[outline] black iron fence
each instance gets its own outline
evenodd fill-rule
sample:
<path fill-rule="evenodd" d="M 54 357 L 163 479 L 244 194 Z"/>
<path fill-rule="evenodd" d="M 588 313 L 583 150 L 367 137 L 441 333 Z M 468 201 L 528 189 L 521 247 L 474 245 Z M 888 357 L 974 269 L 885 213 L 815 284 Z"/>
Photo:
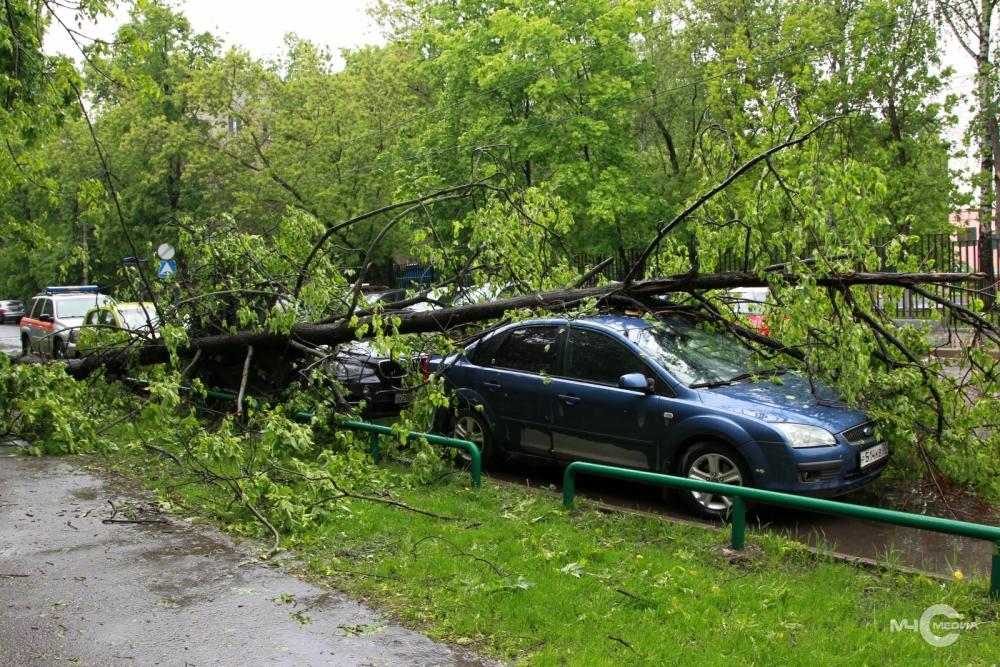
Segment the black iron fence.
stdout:
<path fill-rule="evenodd" d="M 976 272 L 980 270 L 980 244 L 990 242 L 994 271 L 1000 266 L 1000 239 L 992 238 L 985 240 L 978 236 L 974 228 L 950 233 L 931 234 L 915 237 L 903 245 L 900 262 L 896 262 L 889 255 L 889 240 L 876 245 L 881 262 L 880 270 L 893 271 L 902 269 L 926 272 Z M 990 284 L 986 281 L 926 285 L 924 290 L 966 308 L 977 310 L 982 307 L 983 297 Z M 941 310 L 941 305 L 921 294 L 905 289 L 900 296 L 892 299 L 884 298 L 879 303 L 896 317 L 917 319 L 930 317 Z"/>

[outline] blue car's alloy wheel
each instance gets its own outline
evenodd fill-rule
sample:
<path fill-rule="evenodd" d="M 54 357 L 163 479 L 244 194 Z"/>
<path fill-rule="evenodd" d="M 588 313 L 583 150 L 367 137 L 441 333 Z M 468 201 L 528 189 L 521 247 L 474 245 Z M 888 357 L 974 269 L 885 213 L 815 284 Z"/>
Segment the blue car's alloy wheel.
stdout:
<path fill-rule="evenodd" d="M 481 463 L 485 466 L 491 462 L 493 453 L 492 438 L 484 418 L 474 410 L 463 409 L 458 414 L 455 420 L 453 432 L 453 437 L 460 439 L 471 441 L 479 447 L 481 455 Z M 460 451 L 460 457 L 468 462 L 468 455 Z"/>
<path fill-rule="evenodd" d="M 751 484 L 751 479 L 741 458 L 729 446 L 713 443 L 700 443 L 687 450 L 682 460 L 680 474 L 691 479 L 742 486 Z M 687 506 L 697 513 L 712 518 L 724 518 L 732 506 L 732 498 L 712 493 L 691 492 L 682 492 L 681 496 Z"/>

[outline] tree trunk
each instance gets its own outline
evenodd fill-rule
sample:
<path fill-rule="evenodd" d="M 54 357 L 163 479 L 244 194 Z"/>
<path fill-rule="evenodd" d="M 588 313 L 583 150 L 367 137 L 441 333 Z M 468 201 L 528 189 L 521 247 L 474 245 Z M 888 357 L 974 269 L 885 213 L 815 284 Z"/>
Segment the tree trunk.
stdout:
<path fill-rule="evenodd" d="M 401 334 L 443 332 L 460 326 L 501 318 L 505 312 L 521 309 L 561 310 L 591 299 L 612 299 L 619 297 L 635 302 L 662 294 L 743 287 L 764 287 L 769 284 L 764 277 L 753 273 L 730 272 L 700 275 L 686 274 L 625 284 L 620 282 L 594 287 L 564 289 L 430 311 L 393 310 L 394 304 L 386 304 L 381 321 L 385 322 L 384 313 L 392 313 L 399 321 L 396 331 Z M 200 350 L 205 354 L 237 353 L 241 362 L 247 346 L 253 346 L 261 358 L 283 355 L 289 348 L 289 339 L 313 345 L 337 345 L 356 339 L 359 328 L 374 336 L 372 318 L 361 314 L 355 323 L 339 321 L 323 324 L 304 323 L 294 326 L 289 334 L 266 332 L 243 332 L 195 338 L 177 351 L 182 355 L 191 355 Z M 814 279 L 816 285 L 842 288 L 853 285 L 880 285 L 903 286 L 965 282 L 982 280 L 982 274 L 951 273 L 840 273 Z M 74 377 L 84 377 L 100 366 L 124 366 L 128 360 L 128 354 L 116 352 L 67 362 Z M 169 360 L 169 352 L 161 340 L 147 342 L 138 352 L 138 362 L 144 364 L 161 363 Z M 782 280 L 787 284 L 797 284 L 802 277 L 796 274 L 782 273 Z"/>
<path fill-rule="evenodd" d="M 673 140 L 669 130 L 657 114 L 653 113 L 652 115 L 654 122 L 658 129 L 665 143 L 667 149 L 673 175 L 677 176 L 680 172 L 679 162 Z"/>
<path fill-rule="evenodd" d="M 996 103 L 994 97 L 991 44 L 992 18 L 995 0 L 981 0 L 979 16 L 978 51 L 976 62 L 977 93 L 979 108 L 979 117 L 976 122 L 980 157 L 980 186 L 979 217 L 980 235 L 978 251 L 979 271 L 985 274 L 984 306 L 992 310 L 995 302 L 995 270 L 993 252 L 993 237 L 995 214 L 995 192 L 995 166 L 1000 155 L 996 155 Z"/>

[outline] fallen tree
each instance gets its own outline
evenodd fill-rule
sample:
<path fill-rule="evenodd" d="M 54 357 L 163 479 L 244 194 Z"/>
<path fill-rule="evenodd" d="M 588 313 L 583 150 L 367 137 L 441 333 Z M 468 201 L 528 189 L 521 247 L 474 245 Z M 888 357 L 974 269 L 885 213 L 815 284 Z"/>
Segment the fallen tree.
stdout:
<path fill-rule="evenodd" d="M 965 346 L 957 379 L 926 358 L 930 347 L 918 331 L 897 328 L 876 290 L 909 290 L 947 313 L 949 326 L 966 325 L 973 340 L 1000 343 L 1000 334 L 989 315 L 947 299 L 945 287 L 978 294 L 984 275 L 969 272 L 859 270 L 872 261 L 864 242 L 825 248 L 818 235 L 780 264 L 743 261 L 757 271 L 701 271 L 697 237 L 675 238 L 699 209 L 762 162 L 776 175 L 771 157 L 816 135 L 822 126 L 750 159 L 661 227 L 620 279 L 594 285 L 610 262 L 587 267 L 569 267 L 547 199 L 481 178 L 326 225 L 301 216 L 290 222 L 292 241 L 284 245 L 243 233 L 232 220 L 191 227 L 189 242 L 212 248 L 196 266 L 190 260 L 180 282 L 163 286 L 165 337 L 135 340 L 83 359 L 63 362 L 77 380 L 132 375 L 162 364 L 168 381 L 142 395 L 130 414 L 143 414 L 152 432 L 169 434 L 170 446 L 141 440 L 149 451 L 164 452 L 186 472 L 221 486 L 278 540 L 288 487 L 305 488 L 286 521 L 295 522 L 341 491 L 346 473 L 331 474 L 325 462 L 302 464 L 298 454 L 286 463 L 288 445 L 322 437 L 285 420 L 283 404 L 305 405 L 314 413 L 328 416 L 345 407 L 330 394 L 323 362 L 342 345 L 363 337 L 390 341 L 394 353 L 438 352 L 491 328 L 498 320 L 556 313 L 572 316 L 607 309 L 645 313 L 681 313 L 727 329 L 766 356 L 782 355 L 802 373 L 837 384 L 851 401 L 876 411 L 890 440 L 910 449 L 943 498 L 946 479 L 986 486 L 986 476 L 968 473 L 967 460 L 953 455 L 966 430 L 987 454 L 997 443 L 991 431 L 998 377 L 996 365 L 977 345 Z M 467 203 L 475 224 L 465 246 L 428 225 L 424 239 L 447 272 L 437 284 L 371 311 L 361 292 L 379 242 L 408 219 L 459 202 Z M 194 380 L 264 399 L 257 409 L 244 412 L 242 399 L 216 432 L 205 424 L 179 387 Z M 773 316 L 786 325 L 773 337 L 751 328 L 731 307 L 728 289 L 769 286 L 774 297 Z M 519 295 L 454 306 L 440 300 L 439 290 L 491 279 L 522 288 Z M 352 225 L 387 218 L 368 247 L 331 250 L 325 244 Z M 447 404 L 443 387 L 433 379 L 426 385 L 426 406 Z M 674 274 L 639 280 L 662 258 L 674 261 Z M 418 410 L 400 418 L 416 431 L 426 427 Z M 247 450 L 233 442 L 232 428 L 250 443 Z M 329 428 L 332 422 L 319 419 L 316 428 Z M 420 302 L 433 307 L 411 310 Z"/>
<path fill-rule="evenodd" d="M 283 350 L 293 341 L 314 346 L 332 346 L 375 335 L 375 324 L 382 323 L 382 332 L 388 334 L 445 333 L 457 327 L 498 319 L 509 311 L 528 309 L 555 311 L 567 309 L 589 299 L 597 299 L 609 304 L 640 306 L 650 310 L 669 309 L 669 304 L 650 302 L 650 297 L 745 287 L 766 287 L 771 283 L 759 275 L 732 272 L 703 275 L 685 275 L 646 280 L 630 284 L 614 283 L 593 287 L 574 288 L 524 295 L 482 303 L 415 312 L 396 308 L 396 304 L 387 304 L 377 317 L 360 310 L 357 320 L 348 323 L 345 316 L 334 322 L 295 324 L 288 333 L 248 331 L 195 338 L 175 350 L 181 356 L 245 351 L 249 347 L 259 350 Z M 856 285 L 916 288 L 923 284 L 973 283 L 981 281 L 985 275 L 974 273 L 893 273 L 859 272 L 855 273 L 839 273 L 812 279 L 817 285 L 839 289 Z M 72 375 L 80 380 L 93 370 L 104 365 L 124 363 L 121 351 L 96 356 L 66 361 Z M 141 365 L 167 362 L 171 352 L 162 340 L 146 340 L 133 354 Z M 802 277 L 792 273 L 780 273 L 780 280 L 789 286 L 798 283 Z M 985 319 L 978 324 L 992 337 L 996 332 Z M 779 342 L 760 335 L 759 341 L 770 340 L 775 350 L 782 347 Z M 956 308 L 958 318 L 968 316 Z"/>

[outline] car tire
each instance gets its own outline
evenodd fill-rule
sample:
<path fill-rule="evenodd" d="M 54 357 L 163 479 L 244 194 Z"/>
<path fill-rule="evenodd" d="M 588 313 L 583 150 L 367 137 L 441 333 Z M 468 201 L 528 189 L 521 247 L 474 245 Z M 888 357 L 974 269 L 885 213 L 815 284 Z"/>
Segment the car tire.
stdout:
<path fill-rule="evenodd" d="M 31 346 L 30 336 L 27 334 L 21 334 L 21 341 L 22 355 L 29 355 L 32 353 Z"/>
<path fill-rule="evenodd" d="M 64 359 L 66 355 L 65 352 L 65 346 L 63 342 L 59 337 L 55 337 L 53 341 L 52 354 L 52 359 Z"/>
<path fill-rule="evenodd" d="M 480 412 L 474 409 L 462 408 L 457 414 L 451 429 L 452 437 L 471 441 L 479 447 L 482 467 L 486 468 L 497 460 L 493 436 L 488 424 Z M 471 457 L 463 450 L 459 450 L 459 459 L 467 463 L 471 461 Z"/>
<path fill-rule="evenodd" d="M 745 486 L 753 486 L 753 479 L 747 466 L 740 454 L 731 446 L 715 441 L 703 441 L 694 444 L 685 451 L 678 466 L 677 476 Z M 694 514 L 702 517 L 714 519 L 723 519 L 727 517 L 732 505 L 732 498 L 713 494 L 698 493 L 693 491 L 677 490 L 677 494 L 686 508 Z"/>

